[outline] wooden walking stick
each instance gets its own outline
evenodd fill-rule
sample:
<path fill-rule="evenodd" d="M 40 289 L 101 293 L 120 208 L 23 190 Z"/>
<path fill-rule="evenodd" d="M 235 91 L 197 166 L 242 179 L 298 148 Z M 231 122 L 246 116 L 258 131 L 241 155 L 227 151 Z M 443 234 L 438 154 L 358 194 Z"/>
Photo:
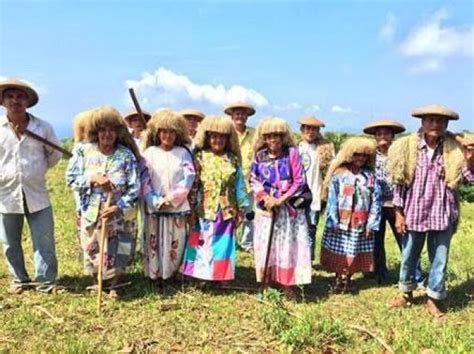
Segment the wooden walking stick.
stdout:
<path fill-rule="evenodd" d="M 146 128 L 147 124 L 142 111 L 135 93 L 133 88 L 129 88 L 129 93 L 133 102 L 135 108 L 142 123 Z"/>
<path fill-rule="evenodd" d="M 99 244 L 99 256 L 98 275 L 97 273 L 98 281 L 98 290 L 97 309 L 97 313 L 100 317 L 102 310 L 102 301 L 103 279 L 104 255 L 105 240 L 107 236 L 107 226 L 108 218 L 103 218 L 102 221 L 100 237 Z M 110 191 L 108 191 L 106 203 L 104 209 L 108 208 L 112 201 L 113 193 Z"/>
<path fill-rule="evenodd" d="M 267 251 L 265 260 L 264 271 L 261 288 L 260 295 L 263 300 L 264 296 L 264 291 L 266 287 L 268 269 L 268 265 L 271 251 L 274 229 L 276 217 L 276 212 L 274 209 L 270 212 L 272 213 L 271 220 L 270 233 L 267 245 Z"/>

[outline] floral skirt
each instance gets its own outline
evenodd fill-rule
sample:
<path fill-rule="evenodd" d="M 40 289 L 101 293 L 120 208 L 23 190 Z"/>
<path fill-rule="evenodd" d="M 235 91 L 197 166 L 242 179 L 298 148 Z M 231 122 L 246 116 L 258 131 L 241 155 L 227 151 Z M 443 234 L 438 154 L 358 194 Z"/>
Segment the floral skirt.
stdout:
<path fill-rule="evenodd" d="M 236 242 L 234 233 L 235 223 L 233 219 L 227 220 L 223 220 L 222 212 L 220 210 L 215 221 L 200 218 L 197 225 L 190 234 L 186 248 L 183 267 L 183 274 L 196 278 L 207 280 L 222 281 L 233 280 L 235 272 Z"/>
<path fill-rule="evenodd" d="M 186 216 L 182 215 L 166 215 L 148 214 L 145 216 L 146 230 L 144 238 L 144 272 L 146 276 L 152 279 L 167 279 L 171 277 L 178 271 L 182 261 L 185 247 L 187 229 Z"/>
<path fill-rule="evenodd" d="M 103 280 L 110 279 L 119 274 L 126 273 L 132 263 L 134 257 L 136 245 L 136 225 L 135 220 L 130 220 L 126 221 L 121 218 L 115 217 L 107 222 L 106 236 L 104 248 L 104 263 Z M 81 232 L 80 236 L 81 242 L 81 246 L 84 252 L 84 264 L 86 274 L 94 275 L 98 273 L 99 255 L 99 243 L 102 224 L 101 220 L 94 224 L 90 225 L 83 219 L 81 221 Z"/>
<path fill-rule="evenodd" d="M 308 228 L 304 210 L 297 209 L 295 217 L 289 214 L 288 208 L 284 207 L 280 207 L 275 221 L 267 273 L 270 280 L 286 286 L 311 283 L 311 277 L 312 271 L 310 249 L 310 241 L 308 235 Z M 255 221 L 254 244 L 254 248 L 256 272 L 256 277 L 258 282 L 262 281 L 264 274 L 265 261 L 271 229 L 271 215 L 264 212 L 257 212 Z"/>
<path fill-rule="evenodd" d="M 338 229 L 333 229 L 325 228 L 322 238 L 321 264 L 326 271 L 347 274 L 353 274 L 357 272 L 370 272 L 374 270 L 374 261 L 373 257 L 374 237 L 366 238 L 363 233 L 354 231 L 346 231 Z"/>

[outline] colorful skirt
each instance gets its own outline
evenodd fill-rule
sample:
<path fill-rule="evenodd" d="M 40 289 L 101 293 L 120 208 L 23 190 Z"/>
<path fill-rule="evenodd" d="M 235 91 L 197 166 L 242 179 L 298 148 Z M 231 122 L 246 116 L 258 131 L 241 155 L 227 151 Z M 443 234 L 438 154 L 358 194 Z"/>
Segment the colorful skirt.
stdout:
<path fill-rule="evenodd" d="M 206 280 L 219 281 L 226 281 L 234 279 L 235 269 L 236 248 L 234 231 L 235 227 L 234 219 L 224 220 L 220 210 L 215 221 L 200 218 L 197 227 L 193 230 L 189 236 L 184 257 L 183 274 L 192 277 Z"/>
<path fill-rule="evenodd" d="M 182 215 L 167 215 L 147 214 L 145 217 L 146 229 L 146 233 L 144 237 L 144 272 L 146 276 L 152 279 L 167 279 L 173 276 L 178 271 L 182 261 L 185 247 L 187 229 L 186 216 Z"/>
<path fill-rule="evenodd" d="M 275 221 L 267 274 L 268 279 L 283 285 L 288 286 L 311 283 L 311 277 L 312 273 L 310 249 L 310 241 L 308 235 L 308 228 L 304 210 L 297 209 L 295 216 L 290 216 L 287 207 L 280 207 Z M 264 270 L 269 238 L 271 230 L 271 215 L 264 212 L 257 212 L 255 221 L 254 244 L 254 249 L 257 281 L 261 282 L 264 275 Z"/>
<path fill-rule="evenodd" d="M 345 231 L 338 229 L 333 229 L 325 228 L 322 238 L 321 264 L 326 271 L 345 274 L 353 274 L 357 272 L 372 272 L 374 268 L 373 250 L 374 246 L 374 237 L 366 238 L 363 233 L 349 230 Z"/>
<path fill-rule="evenodd" d="M 107 230 L 104 248 L 104 265 L 103 278 L 104 280 L 113 278 L 119 274 L 126 273 L 132 264 L 135 252 L 136 244 L 136 225 L 135 220 L 130 220 L 126 221 L 121 218 L 115 217 L 107 222 Z M 84 253 L 84 265 L 86 274 L 92 275 L 97 274 L 99 261 L 99 244 L 102 222 L 101 220 L 94 224 L 86 226 L 88 222 L 83 219 L 81 221 L 81 243 Z"/>

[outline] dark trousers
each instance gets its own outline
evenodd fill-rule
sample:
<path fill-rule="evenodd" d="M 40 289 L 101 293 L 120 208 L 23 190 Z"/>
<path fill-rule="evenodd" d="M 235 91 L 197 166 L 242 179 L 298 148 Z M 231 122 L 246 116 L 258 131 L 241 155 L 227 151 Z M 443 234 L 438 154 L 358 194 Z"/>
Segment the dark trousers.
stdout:
<path fill-rule="evenodd" d="M 375 275 L 382 278 L 386 277 L 388 273 L 388 269 L 386 264 L 385 241 L 386 222 L 388 222 L 393 233 L 400 251 L 402 251 L 402 238 L 406 236 L 398 234 L 395 227 L 395 211 L 393 207 L 383 207 L 381 221 L 378 231 L 374 233 L 374 261 Z M 418 259 L 416 265 L 415 277 L 417 282 L 423 282 L 423 277 L 420 260 Z"/>

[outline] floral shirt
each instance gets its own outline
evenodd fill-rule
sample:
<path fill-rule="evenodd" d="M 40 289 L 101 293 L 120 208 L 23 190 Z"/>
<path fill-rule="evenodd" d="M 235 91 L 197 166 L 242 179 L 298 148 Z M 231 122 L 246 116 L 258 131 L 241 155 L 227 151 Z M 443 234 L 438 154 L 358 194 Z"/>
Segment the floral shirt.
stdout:
<path fill-rule="evenodd" d="M 88 143 L 77 148 L 83 151 L 77 151 L 70 160 L 66 173 L 66 179 L 68 186 L 79 194 L 81 213 L 87 224 L 91 225 L 95 223 L 99 215 L 101 204 L 105 202 L 108 193 L 101 188 L 91 186 L 91 176 L 100 174 L 108 177 L 116 188 L 113 193 L 112 205 L 116 205 L 120 209 L 122 214 L 126 220 L 132 220 L 136 215 L 136 203 L 138 198 L 140 187 L 139 175 L 137 161 L 132 152 L 127 148 L 121 145 L 110 155 L 105 155 L 101 153 L 96 144 Z"/>
<path fill-rule="evenodd" d="M 197 212 L 199 217 L 209 220 L 216 220 L 218 211 L 222 211 L 224 221 L 236 217 L 238 209 L 247 209 L 250 203 L 246 189 L 244 177 L 238 158 L 232 154 L 227 154 L 220 156 L 205 150 L 196 152 L 195 161 L 198 174 L 196 179 L 197 193 Z"/>
<path fill-rule="evenodd" d="M 362 169 L 359 173 L 353 174 L 349 169 L 344 169 L 343 171 L 332 176 L 330 185 L 326 215 L 326 226 L 329 228 L 337 228 L 346 231 L 364 232 L 367 229 L 378 231 L 381 219 L 381 211 L 382 203 L 380 186 L 375 177 L 373 172 L 367 169 Z"/>
<path fill-rule="evenodd" d="M 251 177 L 250 182 L 259 208 L 264 210 L 264 200 L 266 196 L 270 196 L 278 198 L 285 194 L 292 196 L 301 191 L 305 184 L 305 177 L 302 162 L 297 148 L 292 147 L 288 149 L 287 153 L 277 158 L 270 157 L 267 149 L 263 149 L 258 152 L 255 159 L 252 164 Z"/>

